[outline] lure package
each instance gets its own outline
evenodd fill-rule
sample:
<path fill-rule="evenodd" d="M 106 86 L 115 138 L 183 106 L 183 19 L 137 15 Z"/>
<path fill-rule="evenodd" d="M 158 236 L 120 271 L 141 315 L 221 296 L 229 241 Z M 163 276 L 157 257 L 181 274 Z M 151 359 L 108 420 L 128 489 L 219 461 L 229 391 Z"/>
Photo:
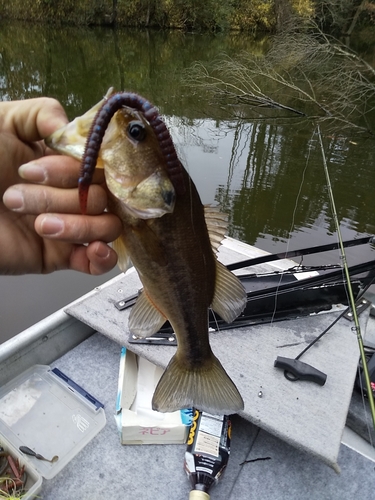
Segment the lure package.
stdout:
<path fill-rule="evenodd" d="M 189 496 L 189 500 L 209 500 L 210 497 L 208 493 L 211 487 L 216 484 L 226 467 L 229 457 L 230 451 L 231 429 L 231 422 L 228 416 L 223 416 L 211 415 L 194 409 L 193 419 L 188 438 L 184 466 L 193 488 Z"/>

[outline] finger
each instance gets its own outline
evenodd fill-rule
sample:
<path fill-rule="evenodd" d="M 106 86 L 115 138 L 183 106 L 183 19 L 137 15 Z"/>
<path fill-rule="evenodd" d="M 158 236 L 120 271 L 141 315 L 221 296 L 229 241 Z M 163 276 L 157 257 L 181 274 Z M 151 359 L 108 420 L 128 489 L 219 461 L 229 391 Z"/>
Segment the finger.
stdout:
<path fill-rule="evenodd" d="M 89 261 L 89 270 L 90 274 L 94 275 L 98 275 L 103 274 L 109 271 L 114 268 L 117 263 L 117 255 L 115 251 L 110 247 L 103 242 L 99 241 L 94 242 L 87 246 L 86 254 Z"/>
<path fill-rule="evenodd" d="M 6 119 L 6 125 L 12 128 L 21 140 L 26 141 L 37 141 L 45 138 L 56 130 L 68 123 L 68 119 L 62 106 L 57 100 L 51 98 L 41 97 L 42 98 L 29 99 L 21 101 L 13 101 L 9 104 L 4 102 L 4 105 L 9 107 L 5 115 Z"/>
<path fill-rule="evenodd" d="M 42 267 L 39 272 L 46 274 L 59 270 L 68 269 L 94 275 L 103 274 L 110 271 L 117 264 L 117 254 L 111 247 L 102 241 L 96 241 L 86 246 L 81 244 L 72 245 L 67 243 L 58 243 L 48 240 L 45 246 Z"/>
<path fill-rule="evenodd" d="M 35 230 L 41 237 L 73 243 L 85 243 L 100 240 L 106 242 L 111 242 L 118 238 L 122 230 L 121 220 L 116 216 L 108 213 L 104 213 L 100 215 L 95 216 L 85 215 L 49 214 L 42 214 L 37 217 L 34 224 Z"/>
<path fill-rule="evenodd" d="M 101 241 L 97 241 L 87 246 L 78 245 L 73 248 L 68 263 L 69 269 L 93 275 L 97 275 L 104 274 L 114 268 L 117 262 L 117 253 L 110 247 Z"/>
<path fill-rule="evenodd" d="M 70 157 L 53 155 L 55 156 L 46 156 L 34 161 L 28 163 L 21 166 L 18 171 L 21 178 L 31 182 L 57 187 L 66 188 L 72 188 L 77 186 L 80 173 L 80 162 Z M 104 171 L 101 169 L 96 169 L 94 174 L 93 183 L 99 184 L 104 182 Z"/>
<path fill-rule="evenodd" d="M 20 213 L 36 215 L 47 213 L 57 213 L 78 214 L 81 212 L 79 202 L 78 189 L 63 189 L 47 186 L 40 186 L 32 184 L 18 184 L 12 186 L 6 190 L 3 196 L 3 201 L 6 207 L 11 210 Z M 107 196 L 106 191 L 100 186 L 95 184 L 90 187 L 89 191 L 87 213 L 90 215 L 100 214 L 105 210 L 107 203 Z"/>

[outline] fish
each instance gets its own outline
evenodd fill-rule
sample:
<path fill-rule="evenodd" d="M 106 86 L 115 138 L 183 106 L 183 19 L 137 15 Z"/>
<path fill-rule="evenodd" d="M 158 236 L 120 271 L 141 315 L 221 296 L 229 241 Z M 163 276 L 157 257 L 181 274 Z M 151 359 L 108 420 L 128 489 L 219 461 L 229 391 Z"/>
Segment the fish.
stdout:
<path fill-rule="evenodd" d="M 103 99 L 88 111 L 48 137 L 45 144 L 58 152 L 72 156 L 82 161 L 79 189 L 81 208 L 85 212 L 89 185 L 95 168 L 103 168 L 108 190 L 108 210 L 120 218 L 123 230 L 120 237 L 112 244 L 118 255 L 118 265 L 123 272 L 132 264 L 138 272 L 143 288 L 129 316 L 129 331 L 139 337 L 148 337 L 157 332 L 166 321 L 170 322 L 177 339 L 177 349 L 156 386 L 151 407 L 158 412 L 169 412 L 192 407 L 213 414 L 231 414 L 243 410 L 244 402 L 237 388 L 212 350 L 209 342 L 208 311 L 210 307 L 229 324 L 243 311 L 246 303 L 246 292 L 239 279 L 217 260 L 216 252 L 226 232 L 226 217 L 215 207 L 204 207 L 194 183 L 179 159 L 169 132 L 155 107 L 143 97 L 129 92 L 116 92 L 111 88 Z"/>

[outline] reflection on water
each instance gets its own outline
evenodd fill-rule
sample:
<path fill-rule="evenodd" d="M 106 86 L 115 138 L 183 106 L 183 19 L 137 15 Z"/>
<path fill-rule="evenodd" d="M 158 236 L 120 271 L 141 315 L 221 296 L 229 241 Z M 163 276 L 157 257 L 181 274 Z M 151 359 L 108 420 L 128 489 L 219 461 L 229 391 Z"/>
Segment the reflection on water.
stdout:
<path fill-rule="evenodd" d="M 229 217 L 231 235 L 251 244 L 259 243 L 259 238 L 270 238 L 274 241 L 281 240 L 284 245 L 292 229 L 295 233 L 313 231 L 318 227 L 325 229 L 325 234 L 332 234 L 335 230 L 328 201 L 325 175 L 322 165 L 322 156 L 318 137 L 308 122 L 304 128 L 292 126 L 276 125 L 263 122 L 251 123 L 205 120 L 190 121 L 186 124 L 169 119 L 169 125 L 176 142 L 184 153 L 190 173 L 197 184 L 204 202 L 217 201 Z M 375 148 L 373 141 L 356 139 L 356 144 L 347 137 L 325 137 L 326 158 L 330 168 L 331 182 L 336 201 L 339 219 L 353 237 L 358 233 L 373 233 L 375 229 L 375 203 L 370 189 Z"/>
<path fill-rule="evenodd" d="M 209 61 L 224 51 L 233 55 L 244 49 L 261 54 L 268 42 L 264 40 L 256 41 L 243 35 L 195 35 L 179 33 L 105 29 L 55 28 L 2 23 L 0 34 L 0 88 L 2 99 L 16 99 L 46 95 L 58 98 L 64 105 L 70 118 L 82 113 L 98 101 L 110 86 L 139 92 L 158 105 L 165 117 L 183 161 L 197 185 L 204 203 L 218 202 L 229 215 L 229 231 L 232 236 L 270 251 L 285 251 L 288 242 L 290 249 L 337 240 L 329 205 L 319 145 L 310 121 L 279 124 L 270 120 L 250 123 L 228 120 L 223 109 L 214 109 L 203 95 L 183 85 L 183 72 L 196 60 Z M 325 133 L 324 140 L 339 219 L 346 239 L 365 233 L 375 233 L 375 205 L 372 189 L 375 143 L 374 139 L 354 138 L 338 134 L 334 136 Z M 5 297 L 0 306 L 1 339 L 5 339 L 107 279 L 87 277 L 75 273 L 62 272 L 46 277 L 0 277 L 1 295 Z M 35 288 L 40 292 L 36 299 Z"/>

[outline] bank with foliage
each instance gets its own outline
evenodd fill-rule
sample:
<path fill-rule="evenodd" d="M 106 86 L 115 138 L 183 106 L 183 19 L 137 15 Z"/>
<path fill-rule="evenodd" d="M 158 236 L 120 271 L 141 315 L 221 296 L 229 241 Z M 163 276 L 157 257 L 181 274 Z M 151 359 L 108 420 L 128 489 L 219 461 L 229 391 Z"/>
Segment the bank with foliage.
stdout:
<path fill-rule="evenodd" d="M 279 31 L 287 21 L 296 16 L 300 19 L 314 19 L 334 25 L 340 23 L 340 30 L 346 30 L 355 15 L 359 18 L 368 16 L 367 10 L 373 8 L 375 14 L 375 6 L 371 0 L 37 0 L 36 0 L 0 0 L 0 18 L 5 19 L 18 19 L 30 21 L 83 25 L 111 25 L 143 27 L 176 28 L 190 30 L 224 30 L 228 29 L 245 30 Z"/>

